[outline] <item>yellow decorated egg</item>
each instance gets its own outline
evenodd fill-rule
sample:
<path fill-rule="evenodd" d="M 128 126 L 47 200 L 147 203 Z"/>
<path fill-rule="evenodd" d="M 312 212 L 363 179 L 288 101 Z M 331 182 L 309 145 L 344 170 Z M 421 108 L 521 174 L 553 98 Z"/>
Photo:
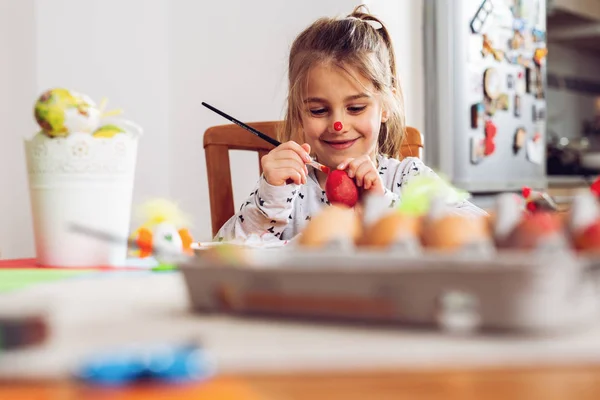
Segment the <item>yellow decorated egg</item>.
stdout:
<path fill-rule="evenodd" d="M 64 137 L 73 132 L 81 132 L 90 133 L 94 131 L 99 124 L 100 116 L 100 111 L 89 97 L 63 88 L 56 88 L 44 92 L 38 99 L 34 107 L 34 116 L 44 133 L 51 137 Z"/>
<path fill-rule="evenodd" d="M 120 133 L 125 133 L 125 130 L 115 125 L 109 124 L 108 125 L 104 125 L 98 128 L 93 134 L 94 137 L 103 138 L 111 138 Z"/>

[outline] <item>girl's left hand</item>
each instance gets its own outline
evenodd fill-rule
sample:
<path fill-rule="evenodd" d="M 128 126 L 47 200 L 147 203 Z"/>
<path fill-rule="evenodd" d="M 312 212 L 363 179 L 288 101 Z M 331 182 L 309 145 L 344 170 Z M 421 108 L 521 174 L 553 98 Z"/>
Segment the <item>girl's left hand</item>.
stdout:
<path fill-rule="evenodd" d="M 377 169 L 371 158 L 367 155 L 356 158 L 348 158 L 338 165 L 337 169 L 343 170 L 347 169 L 348 176 L 355 179 L 357 186 L 369 191 L 371 193 L 384 195 L 385 191 Z"/>

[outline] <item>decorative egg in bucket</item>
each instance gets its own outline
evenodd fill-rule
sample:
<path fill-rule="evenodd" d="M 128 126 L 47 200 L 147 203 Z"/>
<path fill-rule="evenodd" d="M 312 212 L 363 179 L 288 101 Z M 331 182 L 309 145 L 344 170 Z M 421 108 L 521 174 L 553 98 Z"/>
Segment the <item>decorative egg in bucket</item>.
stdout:
<path fill-rule="evenodd" d="M 91 99 L 87 96 L 61 88 L 44 91 L 35 104 L 34 111 L 35 118 L 44 133 L 51 137 L 65 137 L 71 132 L 91 132 L 98 126 L 101 115 L 101 111 Z"/>
<path fill-rule="evenodd" d="M 88 96 L 65 89 L 59 88 L 46 91 L 37 99 L 34 108 L 34 115 L 42 131 L 25 140 L 25 146 L 37 261 L 39 265 L 69 267 L 112 266 L 124 266 L 126 259 L 138 142 L 143 130 L 134 123 L 116 116 L 120 111 L 104 112 L 105 100 L 99 108 Z M 73 225 L 104 233 L 118 239 L 111 241 L 73 230 Z"/>

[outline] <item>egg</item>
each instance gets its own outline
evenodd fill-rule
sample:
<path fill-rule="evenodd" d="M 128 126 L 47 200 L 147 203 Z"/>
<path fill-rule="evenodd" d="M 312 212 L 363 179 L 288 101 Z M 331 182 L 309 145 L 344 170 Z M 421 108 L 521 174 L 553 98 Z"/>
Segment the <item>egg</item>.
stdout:
<path fill-rule="evenodd" d="M 492 243 L 488 217 L 458 214 L 448 202 L 444 196 L 436 196 L 431 201 L 429 209 L 427 214 L 423 221 L 421 231 L 421 239 L 422 243 L 425 247 L 441 251 L 456 251 L 466 249 L 470 251 L 477 250 L 488 251 Z"/>
<path fill-rule="evenodd" d="M 94 131 L 98 125 L 100 120 L 100 111 L 89 97 L 63 88 L 55 88 L 44 92 L 37 100 L 34 106 L 34 115 L 38 124 L 42 129 L 44 133 L 51 137 L 64 137 L 73 132 L 81 132 L 90 133 Z"/>
<path fill-rule="evenodd" d="M 451 214 L 436 218 L 424 221 L 421 231 L 421 239 L 424 246 L 438 250 L 447 251 L 452 251 L 478 244 L 489 242 L 490 236 L 488 218 L 480 216 L 465 216 Z"/>
<path fill-rule="evenodd" d="M 572 205 L 571 210 L 566 218 L 568 222 L 568 227 L 573 246 L 580 251 L 594 253 L 600 253 L 600 208 L 596 196 L 590 191 L 585 191 L 577 194 L 574 199 Z"/>
<path fill-rule="evenodd" d="M 498 247 L 508 247 L 507 241 L 510 236 L 525 214 L 525 201 L 519 196 L 512 193 L 504 193 L 497 196 L 495 203 L 495 209 L 490 219 L 491 228 L 495 242 Z"/>
<path fill-rule="evenodd" d="M 366 227 L 363 234 L 358 242 L 359 246 L 379 248 L 388 248 L 392 246 L 405 243 L 408 246 L 420 247 L 418 242 L 420 235 L 420 218 L 395 211 L 384 215 L 373 223 Z"/>
<path fill-rule="evenodd" d="M 340 205 L 331 205 L 312 217 L 302 232 L 297 241 L 298 245 L 304 247 L 318 248 L 325 247 L 332 244 L 341 242 L 350 245 L 354 245 L 361 235 L 362 227 L 359 218 L 353 209 Z"/>
<path fill-rule="evenodd" d="M 325 189 L 328 200 L 333 204 L 345 205 L 349 207 L 354 207 L 359 199 L 359 191 L 354 180 L 348 176 L 347 172 L 342 170 L 334 170 L 329 173 L 327 177 Z"/>
<path fill-rule="evenodd" d="M 117 126 L 112 124 L 107 124 L 109 125 L 105 125 L 101 126 L 93 132 L 93 136 L 95 137 L 102 138 L 111 138 L 118 134 L 124 133 L 127 132 L 123 129 Z"/>
<path fill-rule="evenodd" d="M 509 234 L 505 243 L 506 247 L 514 248 L 524 250 L 531 250 L 543 248 L 549 248 L 553 249 L 569 247 L 562 223 L 562 217 L 554 212 L 541 211 L 531 214 L 527 214 L 518 222 L 513 231 Z"/>

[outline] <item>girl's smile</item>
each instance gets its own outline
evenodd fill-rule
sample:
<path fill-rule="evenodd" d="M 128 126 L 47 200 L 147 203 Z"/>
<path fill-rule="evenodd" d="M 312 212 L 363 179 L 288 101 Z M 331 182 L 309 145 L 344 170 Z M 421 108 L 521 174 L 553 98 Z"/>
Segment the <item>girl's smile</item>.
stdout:
<path fill-rule="evenodd" d="M 360 138 L 356 138 L 354 139 L 346 139 L 348 140 L 343 139 L 329 140 L 321 139 L 321 141 L 328 145 L 331 149 L 336 150 L 344 150 L 349 148 L 356 143 L 359 139 Z"/>

